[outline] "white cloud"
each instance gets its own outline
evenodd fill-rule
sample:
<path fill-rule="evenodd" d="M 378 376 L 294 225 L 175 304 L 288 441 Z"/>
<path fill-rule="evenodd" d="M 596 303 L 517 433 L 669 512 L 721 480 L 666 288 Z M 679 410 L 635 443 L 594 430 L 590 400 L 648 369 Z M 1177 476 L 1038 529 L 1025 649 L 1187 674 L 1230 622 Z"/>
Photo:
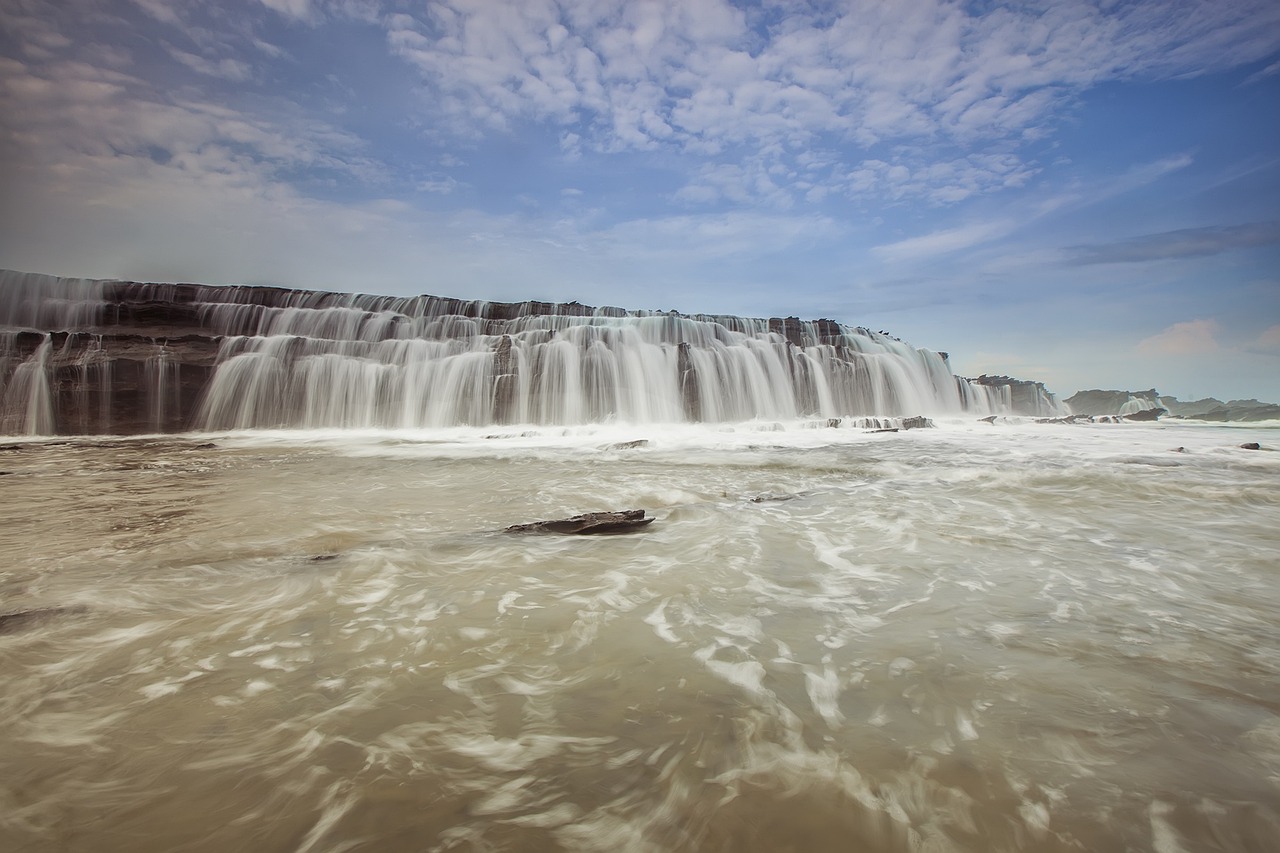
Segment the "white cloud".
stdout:
<path fill-rule="evenodd" d="M 1156 334 L 1140 341 L 1135 348 L 1144 355 L 1169 356 L 1197 355 L 1215 352 L 1220 348 L 1215 336 L 1221 329 L 1220 323 L 1212 319 L 1198 319 L 1193 321 L 1175 323 Z"/>
<path fill-rule="evenodd" d="M 1254 340 L 1249 348 L 1259 352 L 1280 354 L 1280 324 L 1269 327 L 1265 330 Z"/>
<path fill-rule="evenodd" d="M 1280 73 L 1280 60 L 1278 60 L 1246 78 L 1242 85 L 1251 85 L 1276 74 Z"/>
<path fill-rule="evenodd" d="M 938 141 L 1006 140 L 1015 145 L 1045 135 L 1042 125 L 1063 102 L 1103 80 L 1196 75 L 1256 60 L 1280 47 L 1280 7 L 1265 0 L 1233 4 L 1183 2 L 1104 6 L 1069 1 L 1035 9 L 999 7 L 973 17 L 960 5 L 942 0 L 901 5 L 862 0 L 837 8 L 790 4 L 776 20 L 764 21 L 771 9 L 742 10 L 721 0 L 565 3 L 548 0 L 489 2 L 446 0 L 417 15 L 401 12 L 385 17 L 389 47 L 419 70 L 439 96 L 432 101 L 446 127 L 463 134 L 514 128 L 519 121 L 546 122 L 565 127 L 566 152 L 575 155 L 585 146 L 601 151 L 670 149 L 727 160 L 736 146 L 774 150 L 773 161 L 793 167 L 803 151 L 816 145 L 896 143 L 907 161 L 932 161 Z M 859 163 L 847 163 L 831 176 L 845 184 L 810 193 L 812 199 L 831 191 L 923 195 L 942 205 L 1026 181 L 1035 170 L 1008 152 L 1010 170 L 970 162 L 952 181 L 910 165 L 917 181 L 913 186 L 888 178 L 858 180 Z M 703 175 L 681 195 L 686 200 L 730 197 Z M 827 181 L 823 176 L 798 175 L 809 191 Z M 763 183 L 760 197 L 776 205 L 775 185 Z"/>
<path fill-rule="evenodd" d="M 282 16 L 304 21 L 312 18 L 313 10 L 310 0 L 257 0 L 264 5 Z"/>
<path fill-rule="evenodd" d="M 1144 235 L 1126 240 L 1072 247 L 1068 251 L 1068 262 L 1077 265 L 1126 263 L 1136 263 L 1207 256 L 1238 249 L 1253 249 L 1280 245 L 1280 220 L 1229 226 L 1210 226 Z"/>
<path fill-rule="evenodd" d="M 248 63 L 228 57 L 218 60 L 213 60 L 187 52 L 171 46 L 167 46 L 168 53 L 176 60 L 187 67 L 201 74 L 224 79 L 235 82 L 242 82 L 248 80 L 252 73 L 251 67 Z"/>
<path fill-rule="evenodd" d="M 871 248 L 872 254 L 883 260 L 893 262 L 915 260 L 953 252 L 979 245 L 1007 235 L 1018 226 L 1013 220 L 985 221 L 955 228 L 938 231 Z"/>

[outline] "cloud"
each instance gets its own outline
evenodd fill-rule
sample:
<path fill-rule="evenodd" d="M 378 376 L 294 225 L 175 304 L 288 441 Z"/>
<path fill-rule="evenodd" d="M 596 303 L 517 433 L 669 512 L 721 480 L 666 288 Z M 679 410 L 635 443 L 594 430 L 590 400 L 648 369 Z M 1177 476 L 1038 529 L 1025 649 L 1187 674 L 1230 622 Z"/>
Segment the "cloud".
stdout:
<path fill-rule="evenodd" d="M 1256 352 L 1280 354 L 1280 323 L 1270 327 L 1263 331 L 1251 344 L 1248 348 Z"/>
<path fill-rule="evenodd" d="M 1007 235 L 1017 227 L 1017 223 L 1010 219 L 976 223 L 956 228 L 942 230 L 884 245 L 873 247 L 871 253 L 883 260 L 893 262 L 922 259 L 957 251 L 988 242 Z"/>
<path fill-rule="evenodd" d="M 212 60 L 179 49 L 168 45 L 168 51 L 173 58 L 182 64 L 198 73 L 235 82 L 242 82 L 248 80 L 252 75 L 251 67 L 248 63 L 231 58 L 225 58 L 218 60 Z"/>
<path fill-rule="evenodd" d="M 1149 235 L 1112 243 L 1070 247 L 1067 251 L 1067 263 L 1074 265 L 1133 263 L 1213 255 L 1232 250 L 1256 248 L 1280 244 L 1280 220 L 1232 226 L 1216 226 L 1178 230 Z"/>
<path fill-rule="evenodd" d="M 697 263 L 722 259 L 750 260 L 773 253 L 827 243 L 842 235 L 846 229 L 831 218 L 816 215 L 785 216 L 743 211 L 726 213 L 633 219 L 617 224 L 590 238 L 593 242 L 602 239 L 611 253 L 618 258 L 676 260 Z"/>
<path fill-rule="evenodd" d="M 1212 319 L 1197 319 L 1197 320 L 1173 324 L 1160 332 L 1139 342 L 1136 347 L 1137 351 L 1145 355 L 1166 356 L 1200 355 L 1218 351 L 1220 347 L 1215 336 L 1221 329 L 1220 323 Z"/>
<path fill-rule="evenodd" d="M 1014 147 L 1043 136 L 1055 110 L 1102 81 L 1196 76 L 1263 59 L 1280 47 L 1280 8 L 1266 0 L 1214 5 L 1190 0 L 1157 4 L 1055 4 L 1038 8 L 997 7 L 978 14 L 946 0 L 899 5 L 861 0 L 837 8 L 793 3 L 781 17 L 767 5 L 738 7 L 722 0 L 633 2 L 602 0 L 588 4 L 527 0 L 475 4 L 472 0 L 442 0 L 420 13 L 398 12 L 383 19 L 391 51 L 417 69 L 433 94 L 434 126 L 465 137 L 533 122 L 562 127 L 569 153 L 668 150 L 717 158 L 717 165 L 790 174 L 789 189 L 819 199 L 832 192 L 893 198 L 911 194 L 944 204 L 1023 183 L 1037 170 L 1009 152 L 986 164 L 938 158 L 939 149 L 1000 140 Z M 686 200 L 733 199 L 730 182 L 776 206 L 779 181 L 737 180 L 703 174 L 681 196 Z M 826 174 L 800 169 L 802 155 L 816 149 L 843 150 L 851 144 L 865 152 L 878 145 L 895 144 L 899 161 L 839 154 Z M 879 161 L 911 170 L 915 184 L 863 174 Z M 925 163 L 955 176 L 921 174 Z"/>
<path fill-rule="evenodd" d="M 311 0 L 257 0 L 262 4 L 284 17 L 302 21 L 309 20 L 313 14 Z"/>
<path fill-rule="evenodd" d="M 1277 60 L 1266 67 L 1251 75 L 1243 81 L 1242 85 L 1251 85 L 1280 72 L 1280 60 Z"/>

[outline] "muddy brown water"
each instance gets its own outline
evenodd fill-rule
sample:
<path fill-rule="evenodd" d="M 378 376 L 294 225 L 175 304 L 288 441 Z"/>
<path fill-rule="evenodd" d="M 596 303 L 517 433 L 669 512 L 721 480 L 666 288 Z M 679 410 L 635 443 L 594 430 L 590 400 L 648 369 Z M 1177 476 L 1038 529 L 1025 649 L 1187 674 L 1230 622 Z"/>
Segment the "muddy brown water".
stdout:
<path fill-rule="evenodd" d="M 486 437 L 483 433 L 236 433 L 172 439 L 10 443 L 0 455 L 0 614 L 30 613 L 0 631 L 0 849 L 19 851 L 229 850 L 990 851 L 1273 851 L 1280 836 L 1280 470 L 1275 429 L 1146 425 L 1066 427 L 979 424 L 883 435 L 843 430 L 580 429 Z M 504 526 L 591 511 L 644 508 L 658 520 L 634 536 L 510 536 Z"/>

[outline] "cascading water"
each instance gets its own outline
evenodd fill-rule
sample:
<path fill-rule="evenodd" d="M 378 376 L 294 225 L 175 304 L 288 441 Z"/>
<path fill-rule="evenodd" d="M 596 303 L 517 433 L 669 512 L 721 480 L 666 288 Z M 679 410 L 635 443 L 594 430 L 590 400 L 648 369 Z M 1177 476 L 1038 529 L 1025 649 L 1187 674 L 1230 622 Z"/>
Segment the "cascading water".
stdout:
<path fill-rule="evenodd" d="M 577 304 L 491 303 L 424 296 L 402 298 L 262 288 L 88 281 L 6 272 L 0 275 L 0 329 L 5 329 L 6 431 L 92 431 L 83 425 L 127 422 L 120 409 L 126 396 L 136 411 L 136 430 L 283 428 L 423 428 L 504 424 L 569 425 L 606 422 L 633 423 L 788 421 L 803 418 L 1011 413 L 1008 388 L 976 384 L 951 374 L 944 356 L 868 330 L 821 321 L 777 320 L 590 308 Z M 99 381 L 93 394 L 81 388 L 79 402 L 62 404 L 49 389 L 55 373 L 75 365 L 85 388 L 92 365 Z M 49 347 L 33 346 L 32 332 L 45 335 Z M 1057 406 L 1041 388 L 1045 412 Z M 44 383 L 42 398 L 31 385 Z"/>
<path fill-rule="evenodd" d="M 0 387 L 0 430 L 6 433 L 38 435 L 54 434 L 54 417 L 48 375 L 48 365 L 52 344 L 52 337 L 46 335 L 30 357 L 16 364 Z M 4 359 L 9 362 L 14 362 L 18 359 Z"/>

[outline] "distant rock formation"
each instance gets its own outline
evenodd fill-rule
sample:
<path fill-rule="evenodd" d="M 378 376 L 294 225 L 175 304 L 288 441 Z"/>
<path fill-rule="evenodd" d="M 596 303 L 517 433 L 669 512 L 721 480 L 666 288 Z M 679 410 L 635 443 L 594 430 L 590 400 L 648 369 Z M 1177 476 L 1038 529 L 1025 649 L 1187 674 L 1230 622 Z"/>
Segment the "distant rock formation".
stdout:
<path fill-rule="evenodd" d="M 1079 391 L 1064 401 L 1076 415 L 1121 416 L 1128 420 L 1153 420 L 1167 413 L 1170 417 L 1217 422 L 1240 421 L 1255 421 L 1280 419 L 1280 405 L 1261 402 L 1255 399 L 1224 402 L 1213 397 L 1189 402 L 1181 402 L 1174 396 L 1160 395 L 1155 388 L 1141 391 L 1097 390 Z"/>
<path fill-rule="evenodd" d="M 1109 416 L 1124 415 L 1160 408 L 1168 408 L 1161 405 L 1158 392 L 1154 389 L 1139 391 L 1095 390 L 1080 391 L 1064 401 L 1070 408 L 1072 413 L 1082 415 L 1105 415 Z"/>
<path fill-rule="evenodd" d="M 1017 379 L 1002 375 L 994 376 L 984 374 L 976 378 L 969 378 L 969 383 L 989 388 L 999 388 L 1006 389 L 1009 396 L 1011 410 L 1019 414 L 1038 416 L 1052 416 L 1060 413 L 1060 404 L 1041 382 Z"/>
<path fill-rule="evenodd" d="M 1189 419 L 1216 422 L 1247 422 L 1267 420 L 1280 420 L 1280 404 L 1266 403 L 1255 399 L 1237 400 L 1224 402 L 1211 397 L 1184 403 L 1171 396 L 1162 396 L 1160 400 L 1173 416 Z"/>

